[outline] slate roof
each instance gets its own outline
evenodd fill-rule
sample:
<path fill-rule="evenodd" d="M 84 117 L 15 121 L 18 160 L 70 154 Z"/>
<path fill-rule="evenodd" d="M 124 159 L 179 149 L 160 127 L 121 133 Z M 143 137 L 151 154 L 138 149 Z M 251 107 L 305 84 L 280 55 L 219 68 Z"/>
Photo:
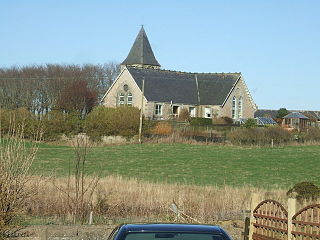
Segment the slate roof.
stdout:
<path fill-rule="evenodd" d="M 320 111 L 302 111 L 300 112 L 311 120 L 316 121 L 320 121 Z"/>
<path fill-rule="evenodd" d="M 142 26 L 127 57 L 121 64 L 124 65 L 140 64 L 147 65 L 160 66 L 153 53 L 152 49 L 145 31 L 143 27 Z"/>
<path fill-rule="evenodd" d="M 193 73 L 172 71 L 156 69 L 151 69 L 128 67 L 127 68 L 139 87 L 142 88 L 142 79 L 145 78 L 145 96 L 148 101 L 163 102 L 168 102 L 197 105 L 222 105 L 233 87 L 241 75 L 241 73 Z"/>
<path fill-rule="evenodd" d="M 278 110 L 263 109 L 259 109 L 254 113 L 254 117 L 267 117 L 276 118 L 278 113 Z"/>
<path fill-rule="evenodd" d="M 274 118 L 268 117 L 257 117 L 258 125 L 274 125 L 278 123 L 272 119 Z"/>
<path fill-rule="evenodd" d="M 259 109 L 255 112 L 254 117 L 269 117 L 276 118 L 278 111 L 279 110 L 263 109 Z M 320 111 L 316 111 L 302 110 L 287 110 L 291 113 L 295 112 L 299 112 L 304 115 L 310 119 L 316 120 L 320 120 Z"/>
<path fill-rule="evenodd" d="M 309 119 L 309 118 L 298 112 L 293 112 L 285 116 L 283 117 L 285 118 L 294 118 L 305 119 Z"/>

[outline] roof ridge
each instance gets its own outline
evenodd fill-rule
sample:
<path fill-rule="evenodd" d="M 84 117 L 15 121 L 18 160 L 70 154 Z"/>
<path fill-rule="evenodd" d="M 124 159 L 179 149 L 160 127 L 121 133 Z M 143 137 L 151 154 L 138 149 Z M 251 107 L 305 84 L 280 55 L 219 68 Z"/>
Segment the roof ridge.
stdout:
<path fill-rule="evenodd" d="M 128 66 L 128 68 L 141 69 L 145 71 L 160 71 L 164 72 L 179 73 L 196 74 L 206 75 L 221 74 L 226 75 L 237 74 L 241 74 L 241 72 L 231 72 L 227 73 L 221 72 L 191 72 L 175 70 L 165 69 L 161 69 L 145 68 L 137 66 Z"/>

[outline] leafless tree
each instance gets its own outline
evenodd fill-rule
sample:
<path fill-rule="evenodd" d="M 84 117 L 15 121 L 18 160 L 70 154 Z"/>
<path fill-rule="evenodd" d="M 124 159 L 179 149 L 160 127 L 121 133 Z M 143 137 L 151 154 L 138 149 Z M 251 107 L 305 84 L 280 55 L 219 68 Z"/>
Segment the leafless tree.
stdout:
<path fill-rule="evenodd" d="M 67 196 L 68 202 L 68 209 L 69 213 L 73 218 L 73 223 L 80 221 L 81 224 L 85 223 L 88 218 L 90 213 L 93 209 L 92 204 L 93 194 L 99 182 L 100 176 L 88 176 L 86 166 L 88 158 L 87 157 L 88 153 L 89 145 L 88 139 L 84 137 L 77 137 L 74 143 L 74 152 L 75 156 L 73 164 L 70 164 L 69 174 L 67 183 L 63 185 L 56 185 L 57 188 Z"/>
<path fill-rule="evenodd" d="M 61 97 L 73 82 L 85 82 L 89 90 L 96 93 L 99 101 L 119 73 L 119 65 L 113 62 L 109 62 L 103 65 L 92 65 L 88 64 L 84 65 L 68 65 L 54 64 L 27 66 L 22 67 L 16 66 L 9 68 L 4 68 L 0 69 L 0 108 L 5 108 L 12 109 L 24 107 L 37 114 L 44 114 L 53 109 L 64 109 L 59 106 L 61 102 Z"/>
<path fill-rule="evenodd" d="M 26 143 L 23 139 L 23 135 L 24 125 L 19 126 L 14 124 L 14 121 L 12 121 L 11 127 L 5 136 L 2 135 L 0 130 L 0 239 L 13 236 L 20 228 L 19 224 L 16 221 L 17 214 L 20 214 L 30 193 L 26 188 L 27 183 L 30 181 L 29 171 L 36 154 L 38 148 L 35 143 Z"/>

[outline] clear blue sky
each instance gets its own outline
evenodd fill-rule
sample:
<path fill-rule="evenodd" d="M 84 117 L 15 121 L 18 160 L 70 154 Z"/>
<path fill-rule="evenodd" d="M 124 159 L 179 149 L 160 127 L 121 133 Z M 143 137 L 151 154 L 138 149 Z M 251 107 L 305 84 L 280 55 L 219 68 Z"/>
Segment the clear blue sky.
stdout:
<path fill-rule="evenodd" d="M 289 109 L 297 109 L 320 110 L 320 0 L 314 0 L 271 0 L 233 1 L 223 0 L 219 1 L 183 0 L 141 1 L 71 0 L 0 0 L 0 67 L 9 67 L 13 65 L 24 65 L 54 63 L 81 64 L 85 63 L 100 64 L 111 61 L 121 62 L 125 59 L 142 24 L 144 25 L 155 55 L 162 67 L 166 69 L 196 72 L 242 72 L 254 99 L 259 108 L 278 109 L 283 106 Z"/>

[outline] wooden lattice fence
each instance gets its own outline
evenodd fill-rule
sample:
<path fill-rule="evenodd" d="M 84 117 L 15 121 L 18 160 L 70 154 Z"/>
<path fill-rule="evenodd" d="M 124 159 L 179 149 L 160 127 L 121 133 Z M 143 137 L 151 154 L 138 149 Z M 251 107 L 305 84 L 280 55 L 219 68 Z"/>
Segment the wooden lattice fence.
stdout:
<path fill-rule="evenodd" d="M 314 204 L 316 205 L 311 205 L 304 208 L 299 211 L 293 216 L 292 221 L 293 226 L 292 229 L 292 240 L 309 239 L 320 239 L 320 204 Z"/>
<path fill-rule="evenodd" d="M 253 196 L 252 207 L 253 211 L 251 213 L 249 239 L 252 240 L 320 240 L 320 204 L 309 205 L 297 212 L 296 209 L 296 203 L 295 199 L 288 199 L 288 210 L 281 204 L 274 200 L 266 200 L 257 204 L 257 196 Z"/>
<path fill-rule="evenodd" d="M 272 200 L 266 200 L 262 202 L 254 209 L 253 214 L 255 221 L 253 222 L 254 230 L 253 236 L 253 240 L 279 239 L 280 240 L 288 238 L 288 214 L 286 210 L 279 202 Z"/>

